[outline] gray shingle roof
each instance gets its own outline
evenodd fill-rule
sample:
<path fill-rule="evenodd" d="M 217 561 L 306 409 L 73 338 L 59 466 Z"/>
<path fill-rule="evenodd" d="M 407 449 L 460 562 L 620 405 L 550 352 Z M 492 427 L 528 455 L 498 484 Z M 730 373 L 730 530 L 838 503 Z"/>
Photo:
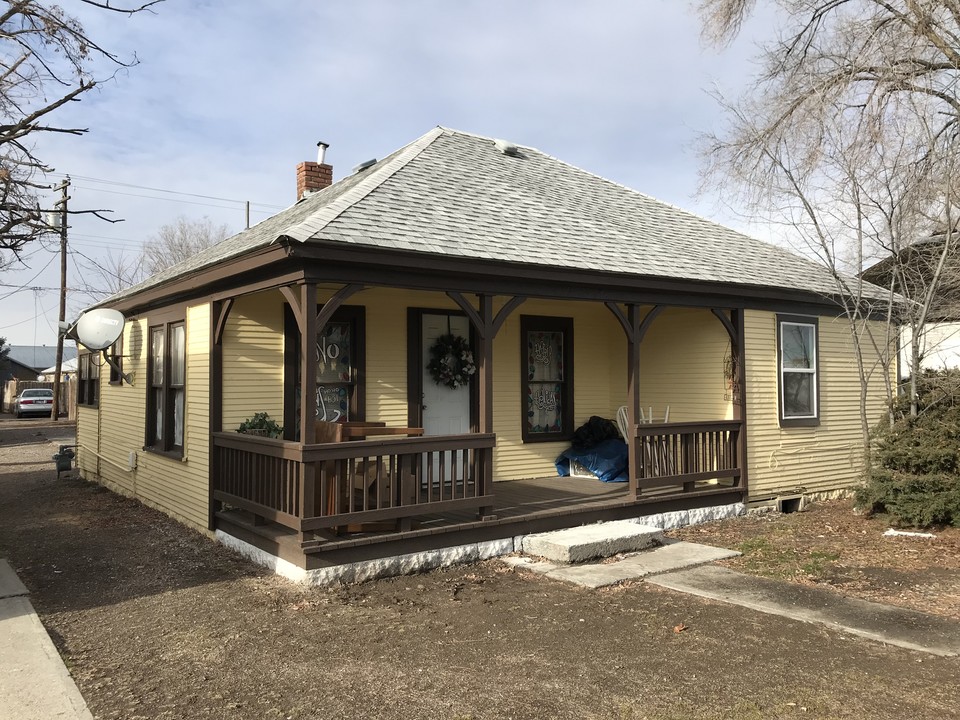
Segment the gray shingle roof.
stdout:
<path fill-rule="evenodd" d="M 565 163 L 533 148 L 520 147 L 520 157 L 507 156 L 495 148 L 492 139 L 443 128 L 436 128 L 363 172 L 346 178 L 269 219 L 116 296 L 114 300 L 267 245 L 284 236 L 305 243 L 328 242 L 564 268 L 577 268 L 638 276 L 792 289 L 832 296 L 837 291 L 829 271 L 821 265 Z"/>
<path fill-rule="evenodd" d="M 56 358 L 56 346 L 28 346 L 10 345 L 8 357 L 23 366 L 40 371 L 55 364 Z M 70 360 L 77 356 L 76 348 L 65 344 L 63 350 L 63 361 Z"/>

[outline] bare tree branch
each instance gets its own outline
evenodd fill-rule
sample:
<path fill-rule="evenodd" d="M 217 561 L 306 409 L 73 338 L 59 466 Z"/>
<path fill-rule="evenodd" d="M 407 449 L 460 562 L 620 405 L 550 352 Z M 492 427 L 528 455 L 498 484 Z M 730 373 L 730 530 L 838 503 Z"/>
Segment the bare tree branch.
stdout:
<path fill-rule="evenodd" d="M 113 67 L 115 71 L 134 66 L 138 59 L 123 60 L 108 50 L 86 32 L 80 22 L 57 5 L 37 0 L 10 0 L 0 5 L 0 265 L 4 264 L 3 252 L 19 260 L 23 248 L 50 230 L 43 220 L 36 191 L 47 187 L 34 179 L 35 174 L 52 170 L 36 155 L 33 140 L 45 134 L 82 135 L 86 128 L 64 127 L 51 120 L 64 105 L 77 101 L 101 82 L 93 74 L 103 74 L 102 66 Z M 92 7 L 129 15 L 151 10 L 160 0 L 120 7 L 108 1 L 81 0 Z"/>

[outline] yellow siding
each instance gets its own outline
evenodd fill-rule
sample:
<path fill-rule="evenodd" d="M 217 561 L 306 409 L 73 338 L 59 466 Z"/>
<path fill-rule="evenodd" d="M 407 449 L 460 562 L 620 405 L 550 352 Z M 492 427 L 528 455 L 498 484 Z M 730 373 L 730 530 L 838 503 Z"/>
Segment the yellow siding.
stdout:
<path fill-rule="evenodd" d="M 78 420 L 78 441 L 81 446 L 77 463 L 86 478 L 98 481 L 121 493 L 136 497 L 146 504 L 158 508 L 189 525 L 205 531 L 208 523 L 208 504 L 209 392 L 208 369 L 210 322 L 209 305 L 188 308 L 186 319 L 186 418 L 183 460 L 174 460 L 144 451 L 147 375 L 147 320 L 129 318 L 124 331 L 124 371 L 132 376 L 133 384 L 113 385 L 101 383 L 100 411 L 81 408 Z M 136 453 L 138 467 L 133 471 L 127 471 L 130 452 Z M 109 375 L 104 368 L 100 376 L 105 380 Z"/>
<path fill-rule="evenodd" d="M 223 344 L 223 430 L 227 432 L 234 430 L 246 419 L 258 412 L 266 412 L 279 424 L 283 424 L 283 354 L 284 344 L 283 303 L 282 296 L 278 291 L 237 298 L 224 329 Z"/>
<path fill-rule="evenodd" d="M 522 304 L 507 320 L 494 342 L 494 430 L 498 436 L 494 472 L 495 479 L 513 479 L 554 475 L 554 459 L 568 446 L 567 442 L 523 443 L 521 433 L 522 414 L 520 384 L 520 318 L 523 314 L 574 318 L 575 426 L 585 422 L 592 414 L 614 419 L 618 407 L 627 403 L 626 372 L 626 338 L 618 322 L 601 303 L 530 300 Z M 643 345 L 641 395 L 644 406 L 652 406 L 659 415 L 669 403 L 673 420 L 725 419 L 731 416 L 731 405 L 724 395 L 723 359 L 729 348 L 729 339 L 722 325 L 708 310 L 667 310 L 652 324 Z M 406 371 L 407 307 L 457 309 L 455 304 L 441 293 L 372 289 L 353 296 L 349 303 L 366 306 L 367 346 L 367 419 L 403 426 L 407 421 L 407 376 Z"/>
<path fill-rule="evenodd" d="M 729 335 L 722 324 L 708 309 L 695 309 L 671 308 L 662 312 L 652 323 L 643 340 L 641 347 L 641 406 L 646 414 L 652 408 L 655 422 L 663 421 L 666 408 L 670 407 L 670 421 L 677 422 L 722 420 L 732 418 L 732 406 L 724 373 L 724 362 L 730 351 Z"/>
<path fill-rule="evenodd" d="M 859 479 L 863 466 L 864 439 L 862 435 L 859 410 L 860 385 L 849 325 L 846 318 L 819 317 L 820 426 L 807 428 L 780 428 L 778 416 L 778 380 L 776 334 L 776 314 L 749 310 L 745 317 L 748 445 L 750 497 L 755 499 L 802 490 L 808 492 L 828 492 L 848 487 Z M 884 414 L 886 396 L 881 369 L 877 369 L 871 379 L 868 412 L 871 428 Z"/>

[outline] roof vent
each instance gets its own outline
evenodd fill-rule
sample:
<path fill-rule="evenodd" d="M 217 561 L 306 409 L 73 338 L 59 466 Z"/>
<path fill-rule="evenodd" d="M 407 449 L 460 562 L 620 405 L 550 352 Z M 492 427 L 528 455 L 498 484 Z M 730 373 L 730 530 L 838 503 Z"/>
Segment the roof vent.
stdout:
<path fill-rule="evenodd" d="M 520 151 L 518 146 L 503 139 L 495 139 L 494 142 L 495 147 L 502 153 L 509 156 L 516 157 L 520 157 Z"/>
<path fill-rule="evenodd" d="M 362 162 L 353 168 L 353 173 L 356 174 L 361 172 L 371 167 L 377 163 L 377 161 L 375 158 Z"/>

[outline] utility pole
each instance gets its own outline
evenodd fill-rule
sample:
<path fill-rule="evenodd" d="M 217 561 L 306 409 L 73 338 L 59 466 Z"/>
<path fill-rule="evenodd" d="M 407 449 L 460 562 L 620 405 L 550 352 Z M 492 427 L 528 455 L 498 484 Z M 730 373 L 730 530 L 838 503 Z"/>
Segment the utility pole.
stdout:
<path fill-rule="evenodd" d="M 60 217 L 60 259 L 61 263 L 59 309 L 58 322 L 65 322 L 67 279 L 67 245 L 68 191 L 70 183 L 70 179 L 68 175 L 61 184 L 54 189 L 61 191 L 61 198 L 54 206 L 59 209 Z M 53 393 L 53 403 L 51 413 L 51 419 L 55 422 L 59 421 L 60 407 L 60 395 L 64 337 L 62 333 L 58 332 Z"/>

